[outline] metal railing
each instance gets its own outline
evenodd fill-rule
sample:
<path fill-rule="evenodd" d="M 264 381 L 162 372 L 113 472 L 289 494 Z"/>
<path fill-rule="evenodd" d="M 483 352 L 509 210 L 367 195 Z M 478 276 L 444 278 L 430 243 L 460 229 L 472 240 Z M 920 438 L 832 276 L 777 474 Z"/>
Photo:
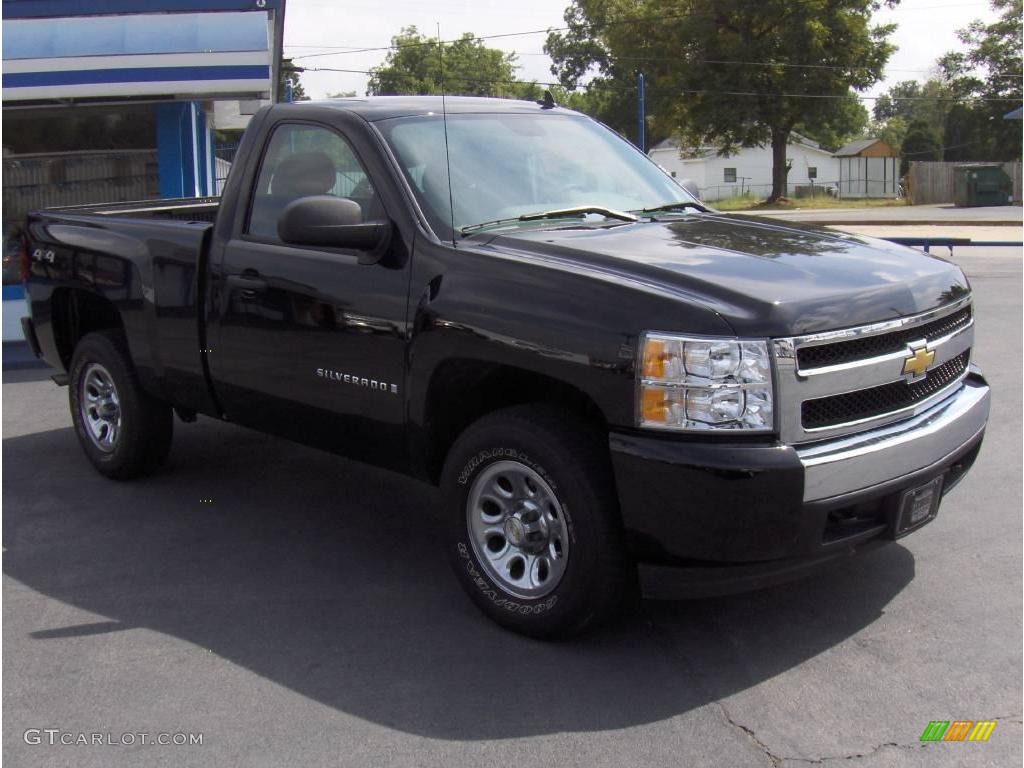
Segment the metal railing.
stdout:
<path fill-rule="evenodd" d="M 239 144 L 216 145 L 214 149 L 215 163 L 215 192 L 217 196 L 221 195 L 233 162 L 235 158 Z"/>
<path fill-rule="evenodd" d="M 1007 240 L 975 240 L 968 238 L 929 237 L 885 237 L 881 239 L 898 244 L 914 247 L 922 247 L 925 253 L 930 253 L 931 246 L 942 247 L 947 247 L 951 257 L 955 246 L 966 247 L 1024 247 L 1024 242 Z"/>

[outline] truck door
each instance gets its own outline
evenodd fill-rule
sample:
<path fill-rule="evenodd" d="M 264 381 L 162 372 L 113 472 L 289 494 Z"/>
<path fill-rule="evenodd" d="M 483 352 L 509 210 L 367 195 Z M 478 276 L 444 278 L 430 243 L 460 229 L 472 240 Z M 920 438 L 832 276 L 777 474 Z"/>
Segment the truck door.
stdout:
<path fill-rule="evenodd" d="M 372 180 L 349 141 L 334 129 L 320 124 L 284 122 L 274 128 L 265 147 L 249 205 L 214 267 L 219 320 L 211 330 L 210 368 L 218 397 L 229 419 L 303 442 L 387 465 L 394 463 L 396 452 L 403 443 L 404 359 L 408 259 L 392 253 L 376 264 L 359 264 L 359 251 L 287 245 L 277 237 L 277 219 L 287 204 L 300 197 L 325 194 L 349 198 L 361 204 L 364 222 L 389 218 Z M 392 248 L 404 247 L 395 236 Z"/>

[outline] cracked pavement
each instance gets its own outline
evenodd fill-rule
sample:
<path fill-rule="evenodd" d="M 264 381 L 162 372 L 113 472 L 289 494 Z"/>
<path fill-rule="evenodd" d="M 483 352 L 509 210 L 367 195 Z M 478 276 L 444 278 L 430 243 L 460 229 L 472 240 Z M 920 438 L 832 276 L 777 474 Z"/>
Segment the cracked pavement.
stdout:
<path fill-rule="evenodd" d="M 482 619 L 457 587 L 439 548 L 437 499 L 432 490 L 400 477 L 210 420 L 178 425 L 167 470 L 145 481 L 123 484 L 102 480 L 88 467 L 69 428 L 65 392 L 31 372 L 4 373 L 3 397 L 3 759 L 13 766 L 506 766 L 510 765 L 791 767 L 804 766 L 1016 766 L 1022 764 L 1021 685 L 1021 253 L 1007 249 L 957 251 L 977 291 L 977 359 L 994 387 L 993 417 L 981 456 L 969 477 L 948 495 L 936 520 L 912 536 L 805 580 L 755 593 L 680 603 L 647 602 L 617 626 L 576 643 L 544 644 L 510 635 Z M 26 745 L 27 728 L 58 728 L 66 732 L 202 732 L 202 747 Z M 930 720 L 998 720 L 988 743 L 920 743 L 920 735 Z"/>

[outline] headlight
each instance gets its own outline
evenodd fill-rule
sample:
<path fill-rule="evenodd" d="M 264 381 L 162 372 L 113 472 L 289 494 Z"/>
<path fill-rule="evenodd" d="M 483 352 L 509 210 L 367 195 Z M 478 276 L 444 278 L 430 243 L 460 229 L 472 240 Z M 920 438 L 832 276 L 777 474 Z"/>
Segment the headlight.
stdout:
<path fill-rule="evenodd" d="M 642 337 L 638 378 L 637 421 L 641 427 L 686 431 L 700 431 L 728 429 L 770 433 L 774 428 L 772 375 L 767 341 L 695 338 L 658 333 L 646 333 Z"/>

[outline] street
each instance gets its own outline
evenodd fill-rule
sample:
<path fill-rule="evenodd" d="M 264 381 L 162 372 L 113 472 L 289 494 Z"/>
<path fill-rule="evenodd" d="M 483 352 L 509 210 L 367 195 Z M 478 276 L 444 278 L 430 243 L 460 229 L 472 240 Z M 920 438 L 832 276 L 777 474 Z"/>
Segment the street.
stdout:
<path fill-rule="evenodd" d="M 644 602 L 638 612 L 609 629 L 574 643 L 545 644 L 506 633 L 481 616 L 459 589 L 442 554 L 437 494 L 412 480 L 208 419 L 176 425 L 174 448 L 163 472 L 126 484 L 103 479 L 87 464 L 70 427 L 66 393 L 37 370 L 3 373 L 3 759 L 11 766 L 538 766 L 1016 766 L 1022 763 L 1021 251 L 1013 248 L 961 248 L 955 254 L 974 286 L 977 319 L 975 356 L 993 386 L 993 410 L 986 441 L 972 473 L 946 497 L 936 520 L 914 535 L 807 580 L 745 595 L 677 603 Z M 28 743 L 28 728 L 72 734 L 202 733 L 202 745 Z M 921 734 L 932 720 L 997 720 L 988 742 L 920 742 Z"/>
<path fill-rule="evenodd" d="M 772 210 L 756 211 L 756 215 L 785 220 L 824 224 L 871 224 L 892 226 L 911 225 L 956 225 L 969 228 L 960 236 L 973 238 L 972 227 L 989 227 L 995 225 L 1012 225 L 1014 230 L 1007 230 L 1005 239 L 1019 238 L 1022 213 L 1020 205 L 972 207 L 959 207 L 949 204 L 940 205 L 888 206 L 853 208 Z"/>

